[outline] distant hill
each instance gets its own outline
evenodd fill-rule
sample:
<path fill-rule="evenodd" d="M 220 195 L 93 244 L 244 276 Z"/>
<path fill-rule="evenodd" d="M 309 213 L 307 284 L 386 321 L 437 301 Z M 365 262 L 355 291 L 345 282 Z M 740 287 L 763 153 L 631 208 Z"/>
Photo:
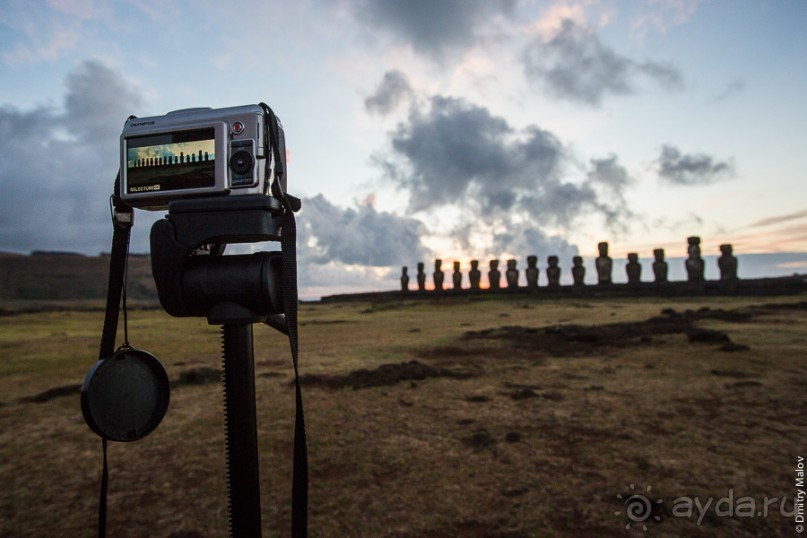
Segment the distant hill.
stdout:
<path fill-rule="evenodd" d="M 106 299 L 110 256 L 86 256 L 74 253 L 37 251 L 30 256 L 4 252 L 0 252 L 0 300 L 62 300 L 85 299 Z M 128 296 L 134 300 L 157 301 L 157 294 L 151 273 L 150 258 L 146 256 L 132 255 L 129 259 Z"/>

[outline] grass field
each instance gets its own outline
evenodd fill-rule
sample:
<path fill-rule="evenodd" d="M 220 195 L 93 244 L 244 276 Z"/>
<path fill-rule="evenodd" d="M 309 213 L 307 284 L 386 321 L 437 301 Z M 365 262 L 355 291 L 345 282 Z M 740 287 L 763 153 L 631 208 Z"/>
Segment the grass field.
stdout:
<path fill-rule="evenodd" d="M 803 297 L 550 301 L 516 297 L 399 302 L 303 304 L 301 308 L 301 352 L 311 468 L 310 536 L 786 536 L 795 534 L 795 518 L 779 515 L 783 496 L 785 512 L 792 510 L 797 456 L 805 457 L 807 373 L 807 308 Z M 62 311 L 4 316 L 0 323 L 0 536 L 92 536 L 95 532 L 101 459 L 100 441 L 82 422 L 77 388 L 96 358 L 102 322 L 100 311 Z M 172 380 L 171 406 L 161 426 L 142 442 L 110 445 L 109 536 L 227 536 L 227 517 L 221 387 L 216 383 L 176 383 L 186 371 L 221 366 L 219 330 L 198 319 L 173 319 L 156 309 L 130 312 L 131 343 L 160 357 Z M 289 342 L 269 328 L 255 327 L 259 438 L 264 537 L 289 533 L 293 404 Z M 655 508 L 641 521 L 630 521 L 623 498 L 641 493 Z M 705 505 L 712 498 L 708 510 L 693 504 L 691 517 L 684 517 L 687 498 Z"/>

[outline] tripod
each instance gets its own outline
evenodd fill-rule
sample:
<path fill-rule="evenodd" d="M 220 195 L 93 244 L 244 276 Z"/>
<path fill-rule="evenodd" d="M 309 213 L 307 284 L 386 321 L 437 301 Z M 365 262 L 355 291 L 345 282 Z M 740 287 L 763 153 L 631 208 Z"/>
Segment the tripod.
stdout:
<path fill-rule="evenodd" d="M 293 242 L 289 252 L 261 252 L 250 255 L 220 256 L 226 243 L 252 243 L 260 241 L 281 241 L 282 245 L 294 240 L 294 221 L 276 198 L 262 195 L 245 195 L 228 197 L 179 200 L 170 203 L 167 217 L 154 223 L 150 236 L 153 272 L 160 301 L 167 314 L 180 317 L 207 317 L 208 323 L 222 326 L 228 498 L 231 537 L 261 537 L 261 525 L 253 341 L 253 323 L 265 323 L 290 336 L 296 371 L 296 273 L 292 292 L 288 284 L 291 270 L 295 265 Z M 298 464 L 305 467 L 299 474 L 307 474 L 302 406 L 298 382 L 297 389 L 297 422 L 295 430 L 295 466 L 294 503 L 307 495 L 307 477 L 298 476 Z M 293 515 L 298 532 L 305 533 L 305 505 L 302 514 Z M 204 245 L 211 254 L 199 254 Z M 304 461 L 298 463 L 298 453 Z"/>

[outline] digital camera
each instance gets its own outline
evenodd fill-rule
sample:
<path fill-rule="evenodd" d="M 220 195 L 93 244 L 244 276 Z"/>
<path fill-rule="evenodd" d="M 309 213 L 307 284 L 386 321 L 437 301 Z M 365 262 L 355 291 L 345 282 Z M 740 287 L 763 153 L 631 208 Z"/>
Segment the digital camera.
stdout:
<path fill-rule="evenodd" d="M 170 201 L 183 198 L 202 196 L 255 194 L 270 195 L 273 182 L 279 178 L 285 192 L 285 175 L 276 171 L 285 170 L 285 144 L 282 125 L 277 121 L 277 137 L 272 137 L 270 131 L 273 127 L 271 112 L 267 107 L 259 105 L 247 105 L 220 109 L 202 108 L 183 109 L 160 116 L 129 119 L 125 124 L 120 140 L 121 162 L 120 171 L 120 196 L 131 207 L 152 210 L 166 209 Z M 279 151 L 272 147 L 272 139 L 276 139 Z M 275 153 L 281 160 L 280 167 L 275 161 Z"/>

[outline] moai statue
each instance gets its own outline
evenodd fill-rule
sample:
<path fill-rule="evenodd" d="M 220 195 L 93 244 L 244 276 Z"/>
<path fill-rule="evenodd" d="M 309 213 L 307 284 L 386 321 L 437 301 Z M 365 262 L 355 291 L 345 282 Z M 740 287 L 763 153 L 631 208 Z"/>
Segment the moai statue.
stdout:
<path fill-rule="evenodd" d="M 626 266 L 626 271 L 628 280 L 628 284 L 634 286 L 639 284 L 641 280 L 641 275 L 642 267 L 638 260 L 638 253 L 629 253 L 627 256 L 628 262 Z"/>
<path fill-rule="evenodd" d="M 733 248 L 731 244 L 724 244 L 719 247 L 721 252 L 721 256 L 717 261 L 720 272 L 720 280 L 725 281 L 738 280 L 737 271 L 738 263 L 736 258 L 733 254 Z"/>
<path fill-rule="evenodd" d="M 511 259 L 507 261 L 507 269 L 505 274 L 508 288 L 513 289 L 518 288 L 519 273 L 517 269 L 517 260 Z"/>
<path fill-rule="evenodd" d="M 478 268 L 479 264 L 479 260 L 471 260 L 471 268 L 469 272 L 469 276 L 470 288 L 476 290 L 480 289 L 481 272 Z"/>
<path fill-rule="evenodd" d="M 434 287 L 435 291 L 443 291 L 444 273 L 441 268 L 442 260 L 437 258 L 434 263 L 435 269 L 433 273 L 433 277 Z"/>
<path fill-rule="evenodd" d="M 537 267 L 538 257 L 534 255 L 527 256 L 528 267 L 525 272 L 527 281 L 527 287 L 533 289 L 538 287 L 539 270 Z"/>
<path fill-rule="evenodd" d="M 462 274 L 460 270 L 460 262 L 456 260 L 453 264 L 453 272 L 452 277 L 453 283 L 453 287 L 456 291 L 462 289 Z"/>
<path fill-rule="evenodd" d="M 403 265 L 402 270 L 402 274 L 400 278 L 401 287 L 401 291 L 405 292 L 409 291 L 409 284 L 410 278 L 408 275 L 408 267 Z"/>
<path fill-rule="evenodd" d="M 652 265 L 656 283 L 665 283 L 668 279 L 668 264 L 665 260 L 665 254 L 664 249 L 656 249 L 653 251 L 655 259 Z"/>
<path fill-rule="evenodd" d="M 572 274 L 574 286 L 579 287 L 584 286 L 585 271 L 587 271 L 583 265 L 583 260 L 581 256 L 574 256 L 573 261 Z"/>
<path fill-rule="evenodd" d="M 559 260 L 557 256 L 552 255 L 547 258 L 548 267 L 547 267 L 546 271 L 548 283 L 548 286 L 552 288 L 556 288 L 560 286 L 560 280 L 561 270 L 558 265 Z"/>
<path fill-rule="evenodd" d="M 421 261 L 417 265 L 417 273 L 416 278 L 417 280 L 418 290 L 424 291 L 425 289 L 426 276 L 424 270 L 424 265 Z"/>
<path fill-rule="evenodd" d="M 688 277 L 688 281 L 693 282 L 703 282 L 705 265 L 703 260 L 701 257 L 700 242 L 700 238 L 696 236 L 692 236 L 687 239 L 688 245 L 688 259 L 684 262 Z"/>
<path fill-rule="evenodd" d="M 499 260 L 490 260 L 489 265 L 489 285 L 490 289 L 500 289 L 500 283 L 501 273 L 498 269 L 499 264 Z"/>
<path fill-rule="evenodd" d="M 598 284 L 603 285 L 610 285 L 612 281 L 611 279 L 612 271 L 612 260 L 608 255 L 608 242 L 601 242 L 598 244 L 599 256 L 595 262 L 598 275 Z"/>

